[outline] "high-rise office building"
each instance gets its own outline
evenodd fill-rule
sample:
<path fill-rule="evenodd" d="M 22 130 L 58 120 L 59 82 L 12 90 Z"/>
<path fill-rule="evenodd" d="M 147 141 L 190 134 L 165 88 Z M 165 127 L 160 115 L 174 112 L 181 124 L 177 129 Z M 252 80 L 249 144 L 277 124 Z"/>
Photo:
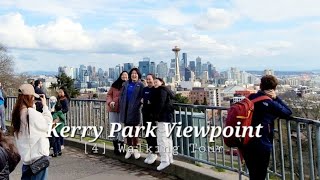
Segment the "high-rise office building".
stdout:
<path fill-rule="evenodd" d="M 134 67 L 133 63 L 124 63 L 124 67 L 123 70 L 128 72 Z"/>
<path fill-rule="evenodd" d="M 114 74 L 116 80 L 120 75 L 120 74 L 122 71 L 121 65 L 120 64 L 116 66 L 115 69 Z"/>
<path fill-rule="evenodd" d="M 90 81 L 89 73 L 86 69 L 84 72 L 84 82 L 86 83 Z"/>
<path fill-rule="evenodd" d="M 167 63 L 166 63 L 162 61 L 157 65 L 157 73 L 156 73 L 158 77 L 162 78 L 166 78 L 168 74 L 168 67 Z"/>
<path fill-rule="evenodd" d="M 146 78 L 147 74 L 149 74 L 150 68 L 150 61 L 147 61 L 151 59 L 145 58 L 144 57 L 144 61 L 139 61 L 139 70 L 142 76 L 142 78 Z"/>
<path fill-rule="evenodd" d="M 180 71 L 180 75 L 181 79 L 185 79 L 185 68 L 188 67 L 187 60 L 187 53 L 182 53 L 182 58 L 180 62 L 180 69 L 179 67 Z"/>
<path fill-rule="evenodd" d="M 170 69 L 173 68 L 175 68 L 175 59 L 171 59 L 170 64 Z"/>
<path fill-rule="evenodd" d="M 196 65 L 195 61 L 190 61 L 189 67 L 191 71 L 196 72 Z"/>
<path fill-rule="evenodd" d="M 113 79 L 115 79 L 115 69 L 113 68 L 109 68 L 109 79 L 115 80 Z"/>
<path fill-rule="evenodd" d="M 213 67 L 211 63 L 210 62 L 206 63 L 208 64 L 208 69 L 209 79 L 213 78 L 214 76 Z"/>
<path fill-rule="evenodd" d="M 187 57 L 187 53 L 182 53 L 182 59 L 184 67 L 187 67 L 188 65 Z"/>
<path fill-rule="evenodd" d="M 156 74 L 156 66 L 155 62 L 151 62 L 150 64 L 150 68 L 149 73 Z"/>
<path fill-rule="evenodd" d="M 202 66 L 201 59 L 202 58 L 198 57 L 196 59 L 196 77 L 199 78 L 201 77 L 202 73 Z"/>
<path fill-rule="evenodd" d="M 184 78 L 185 76 L 185 81 L 191 81 L 192 76 L 192 72 L 190 68 L 185 68 L 185 73 Z"/>
<path fill-rule="evenodd" d="M 80 65 L 79 74 L 79 78 L 80 82 L 84 82 L 84 73 L 87 69 L 86 66 L 82 65 Z"/>

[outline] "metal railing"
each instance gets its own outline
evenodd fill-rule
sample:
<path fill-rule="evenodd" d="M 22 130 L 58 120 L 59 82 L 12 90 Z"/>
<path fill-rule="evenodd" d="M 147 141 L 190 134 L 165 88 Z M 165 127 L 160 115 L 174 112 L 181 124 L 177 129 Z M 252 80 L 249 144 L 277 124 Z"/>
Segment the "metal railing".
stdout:
<path fill-rule="evenodd" d="M 320 179 L 320 122 L 315 120 L 294 117 L 288 120 L 280 119 L 276 120 L 275 124 L 274 145 L 269 166 L 267 179 Z M 236 150 L 225 146 L 222 136 L 214 138 L 214 142 L 209 142 L 209 136 L 205 137 L 197 137 L 193 134 L 188 138 L 176 136 L 177 128 L 175 128 L 172 138 L 174 146 L 179 148 L 175 149 L 176 153 L 180 156 L 192 161 L 201 163 L 218 168 L 239 173 L 239 179 L 242 179 L 242 176 L 248 176 L 248 172 L 245 166 L 241 162 Z M 108 140 L 109 128 L 108 114 L 106 110 L 106 102 L 102 100 L 80 100 L 72 99 L 70 103 L 70 110 L 67 115 L 67 126 L 103 126 L 104 130 L 100 138 Z M 206 131 L 210 126 L 224 126 L 224 120 L 227 114 L 228 108 L 197 105 L 175 104 L 176 109 L 175 114 L 174 123 L 181 123 L 181 127 L 193 126 L 204 127 Z M 11 112 L 14 106 L 16 99 L 15 97 L 8 97 L 8 107 L 6 110 L 6 119 L 11 120 Z M 86 136 L 94 136 L 90 132 Z"/>

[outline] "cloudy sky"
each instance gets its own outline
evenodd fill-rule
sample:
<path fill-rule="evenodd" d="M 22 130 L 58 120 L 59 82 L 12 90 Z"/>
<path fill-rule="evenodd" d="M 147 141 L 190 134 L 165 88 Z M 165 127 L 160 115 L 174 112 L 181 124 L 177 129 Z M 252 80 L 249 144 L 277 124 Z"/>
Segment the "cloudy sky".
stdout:
<path fill-rule="evenodd" d="M 98 66 L 106 69 L 120 63 L 131 62 L 136 63 L 144 57 L 150 57 L 154 62 L 168 61 L 175 56 L 171 50 L 175 45 L 180 46 L 183 52 L 187 52 L 189 61 L 200 56 L 204 62 L 209 61 L 220 70 L 233 66 L 245 70 L 262 70 L 266 68 L 271 68 L 275 70 L 305 70 L 320 69 L 319 59 L 320 55 L 320 0 L 203 0 L 199 1 L 179 0 L 134 0 L 87 0 L 0 0 L 0 43 L 4 44 L 9 47 L 10 53 L 15 59 L 17 72 L 33 70 L 55 71 L 60 66 L 71 66 L 76 67 L 81 64 Z"/>

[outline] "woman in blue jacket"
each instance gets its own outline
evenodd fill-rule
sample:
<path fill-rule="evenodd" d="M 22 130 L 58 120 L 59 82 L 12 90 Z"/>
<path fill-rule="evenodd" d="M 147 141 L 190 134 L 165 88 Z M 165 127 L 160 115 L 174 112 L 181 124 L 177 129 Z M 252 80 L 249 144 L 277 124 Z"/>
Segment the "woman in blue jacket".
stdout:
<path fill-rule="evenodd" d="M 128 126 L 133 127 L 132 137 L 128 137 L 126 138 L 127 142 L 128 147 L 129 146 L 125 156 L 126 159 L 129 159 L 133 153 L 135 159 L 139 159 L 140 158 L 140 154 L 137 147 L 138 145 L 138 138 L 135 134 L 135 127 L 140 125 L 141 115 L 141 107 L 142 103 L 141 102 L 143 95 L 143 90 L 144 86 L 142 82 L 141 81 L 141 74 L 139 70 L 140 69 L 134 68 L 129 72 L 129 81 L 125 82 L 125 83 L 121 92 L 120 105 L 120 122 L 124 124 L 124 126 Z"/>

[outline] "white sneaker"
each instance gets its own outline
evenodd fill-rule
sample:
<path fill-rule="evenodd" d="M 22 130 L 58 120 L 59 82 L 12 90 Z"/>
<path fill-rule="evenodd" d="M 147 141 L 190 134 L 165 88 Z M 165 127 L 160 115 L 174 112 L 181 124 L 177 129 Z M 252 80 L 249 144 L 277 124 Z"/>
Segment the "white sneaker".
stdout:
<path fill-rule="evenodd" d="M 156 161 L 158 156 L 155 154 L 151 154 L 149 159 L 148 164 L 152 164 Z"/>
<path fill-rule="evenodd" d="M 150 163 L 148 163 L 151 155 L 151 153 L 149 153 L 144 161 L 144 163 L 148 164 Z"/>
<path fill-rule="evenodd" d="M 64 145 L 61 145 L 61 150 L 65 149 L 64 148 Z"/>
<path fill-rule="evenodd" d="M 139 159 L 141 155 L 140 154 L 138 151 L 138 149 L 134 149 L 133 154 L 134 154 L 134 158 L 137 159 Z"/>
<path fill-rule="evenodd" d="M 125 157 L 125 159 L 129 159 L 133 153 L 132 154 L 131 150 L 127 150 Z"/>
<path fill-rule="evenodd" d="M 161 162 L 159 166 L 157 168 L 158 171 L 160 171 L 164 169 L 170 165 L 170 163 L 168 162 Z"/>

